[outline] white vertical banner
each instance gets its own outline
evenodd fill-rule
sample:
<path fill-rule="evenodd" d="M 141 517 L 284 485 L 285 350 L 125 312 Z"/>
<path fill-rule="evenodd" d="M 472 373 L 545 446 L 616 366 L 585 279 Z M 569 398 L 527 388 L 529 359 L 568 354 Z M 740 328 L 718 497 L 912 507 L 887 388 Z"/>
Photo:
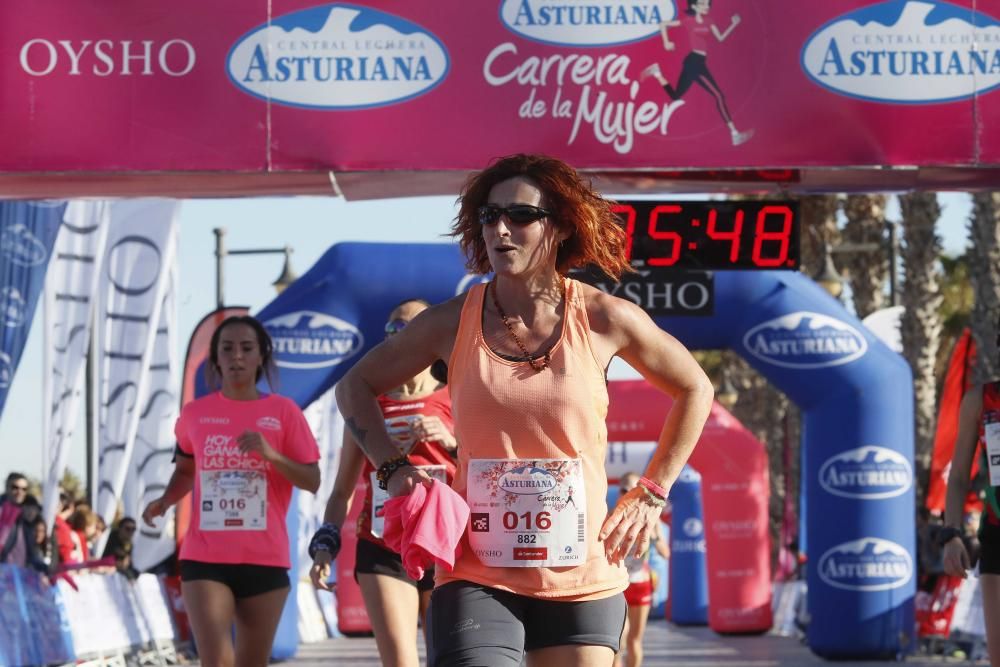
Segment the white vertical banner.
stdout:
<path fill-rule="evenodd" d="M 326 506 L 334 485 L 339 464 L 344 426 L 344 420 L 338 409 L 333 387 L 304 409 L 304 414 L 316 440 L 320 454 L 319 466 L 321 475 L 321 484 L 315 495 L 299 491 L 298 495 L 300 572 L 298 577 L 307 579 L 312 562 L 308 555 L 308 544 L 316 530 L 322 523 Z"/>
<path fill-rule="evenodd" d="M 78 417 L 79 403 L 83 389 L 83 376 L 90 337 L 93 300 L 100 272 L 109 225 L 110 203 L 105 201 L 85 202 L 75 201 L 68 205 L 55 242 L 47 274 L 43 300 L 43 404 L 46 408 L 43 423 L 44 517 L 48 526 L 52 526 L 58 506 L 58 487 L 66 467 L 71 441 Z"/>
<path fill-rule="evenodd" d="M 97 502 L 95 509 L 108 525 L 112 524 L 128 472 L 145 397 L 151 380 L 150 364 L 171 267 L 175 263 L 177 202 L 161 199 L 120 200 L 113 204 L 103 268 L 96 296 L 95 327 L 96 356 L 93 367 L 97 379 L 98 411 L 96 416 L 98 457 Z M 104 534 L 98 547 L 98 553 L 102 552 L 108 533 Z"/>
<path fill-rule="evenodd" d="M 176 298 L 178 283 L 178 265 L 174 261 L 168 269 L 167 284 L 148 368 L 149 380 L 146 391 L 139 403 L 140 409 L 139 421 L 132 455 L 122 494 L 124 515 L 137 520 L 138 529 L 133 541 L 132 559 L 134 567 L 141 571 L 147 570 L 171 555 L 176 548 L 174 529 L 174 507 L 170 508 L 162 521 L 157 522 L 158 528 L 151 528 L 139 519 L 146 504 L 163 493 L 174 469 L 172 461 L 175 446 L 174 425 L 178 416 L 180 399 L 180 365 L 177 355 L 177 315 Z"/>

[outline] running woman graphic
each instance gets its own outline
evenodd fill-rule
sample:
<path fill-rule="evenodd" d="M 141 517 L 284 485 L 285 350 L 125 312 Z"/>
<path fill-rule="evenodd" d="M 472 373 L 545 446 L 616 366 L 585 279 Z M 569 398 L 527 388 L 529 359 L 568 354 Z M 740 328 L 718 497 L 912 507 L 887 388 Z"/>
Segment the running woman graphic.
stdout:
<path fill-rule="evenodd" d="M 566 501 L 566 506 L 572 504 L 574 508 L 577 508 L 575 501 L 573 498 L 573 488 L 570 484 L 568 487 L 568 493 Z"/>
<path fill-rule="evenodd" d="M 686 16 L 678 20 L 661 23 L 661 32 L 664 48 L 668 51 L 673 51 L 676 47 L 667 34 L 670 27 L 684 26 L 688 33 L 691 50 L 684 58 L 676 89 L 672 86 L 662 73 L 658 63 L 651 64 L 640 73 L 640 81 L 650 77 L 655 78 L 672 100 L 676 101 L 683 97 L 693 83 L 697 83 L 713 97 L 720 114 L 729 128 L 733 145 L 738 146 L 749 140 L 753 135 L 753 129 L 741 132 L 736 128 L 725 100 L 724 94 L 707 67 L 707 51 L 711 35 L 719 42 L 724 42 L 741 21 L 739 14 L 733 15 L 729 26 L 721 33 L 714 23 L 708 22 L 707 16 L 711 7 L 711 0 L 687 0 Z"/>

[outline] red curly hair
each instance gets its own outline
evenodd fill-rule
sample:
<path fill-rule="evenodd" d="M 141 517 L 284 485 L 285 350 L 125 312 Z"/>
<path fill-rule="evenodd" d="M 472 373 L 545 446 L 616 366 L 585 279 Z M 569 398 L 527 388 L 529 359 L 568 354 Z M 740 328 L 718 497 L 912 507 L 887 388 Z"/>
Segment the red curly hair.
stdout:
<path fill-rule="evenodd" d="M 623 272 L 632 270 L 626 257 L 626 234 L 612 208 L 613 202 L 602 197 L 569 165 L 558 159 L 542 155 L 518 154 L 497 159 L 485 169 L 470 177 L 463 187 L 459 199 L 460 208 L 452 227 L 451 235 L 457 238 L 468 259 L 467 268 L 483 275 L 491 270 L 477 210 L 487 203 L 490 191 L 499 183 L 517 177 L 525 178 L 541 190 L 543 207 L 552 212 L 550 220 L 562 230 L 570 232 L 570 236 L 559 246 L 555 268 L 561 274 L 593 264 L 617 281 Z"/>

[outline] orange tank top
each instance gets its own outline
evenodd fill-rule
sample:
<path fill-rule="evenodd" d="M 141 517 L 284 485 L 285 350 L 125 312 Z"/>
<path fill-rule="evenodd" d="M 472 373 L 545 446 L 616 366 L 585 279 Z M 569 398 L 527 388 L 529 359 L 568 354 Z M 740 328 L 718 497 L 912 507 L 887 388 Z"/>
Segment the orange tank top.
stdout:
<path fill-rule="evenodd" d="M 609 563 L 597 535 L 607 515 L 607 480 L 604 466 L 607 444 L 608 395 L 604 371 L 592 349 L 585 303 L 577 282 L 566 279 L 566 311 L 560 337 L 552 348 L 550 367 L 538 373 L 527 362 L 506 360 L 488 347 L 482 335 L 483 307 L 487 284 L 473 286 L 465 300 L 449 366 L 449 385 L 459 457 L 453 489 L 469 499 L 468 478 L 470 459 L 580 459 L 584 489 L 573 492 L 575 499 L 585 501 L 586 512 L 583 563 L 568 567 L 495 567 L 485 565 L 470 547 L 468 528 L 462 539 L 462 553 L 451 573 L 437 567 L 437 585 L 460 579 L 528 596 L 573 601 L 604 598 L 622 591 L 629 585 L 625 567 Z"/>

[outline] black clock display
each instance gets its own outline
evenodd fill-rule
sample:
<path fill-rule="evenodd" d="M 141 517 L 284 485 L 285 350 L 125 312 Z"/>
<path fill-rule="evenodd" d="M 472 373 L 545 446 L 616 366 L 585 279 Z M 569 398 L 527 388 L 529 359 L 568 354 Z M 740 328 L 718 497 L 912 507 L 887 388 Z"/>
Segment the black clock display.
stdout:
<path fill-rule="evenodd" d="M 657 201 L 623 200 L 616 203 L 614 210 L 621 218 L 626 231 L 628 256 L 634 267 L 669 267 L 712 270 L 795 270 L 799 268 L 800 232 L 798 203 L 794 202 L 758 201 Z"/>

